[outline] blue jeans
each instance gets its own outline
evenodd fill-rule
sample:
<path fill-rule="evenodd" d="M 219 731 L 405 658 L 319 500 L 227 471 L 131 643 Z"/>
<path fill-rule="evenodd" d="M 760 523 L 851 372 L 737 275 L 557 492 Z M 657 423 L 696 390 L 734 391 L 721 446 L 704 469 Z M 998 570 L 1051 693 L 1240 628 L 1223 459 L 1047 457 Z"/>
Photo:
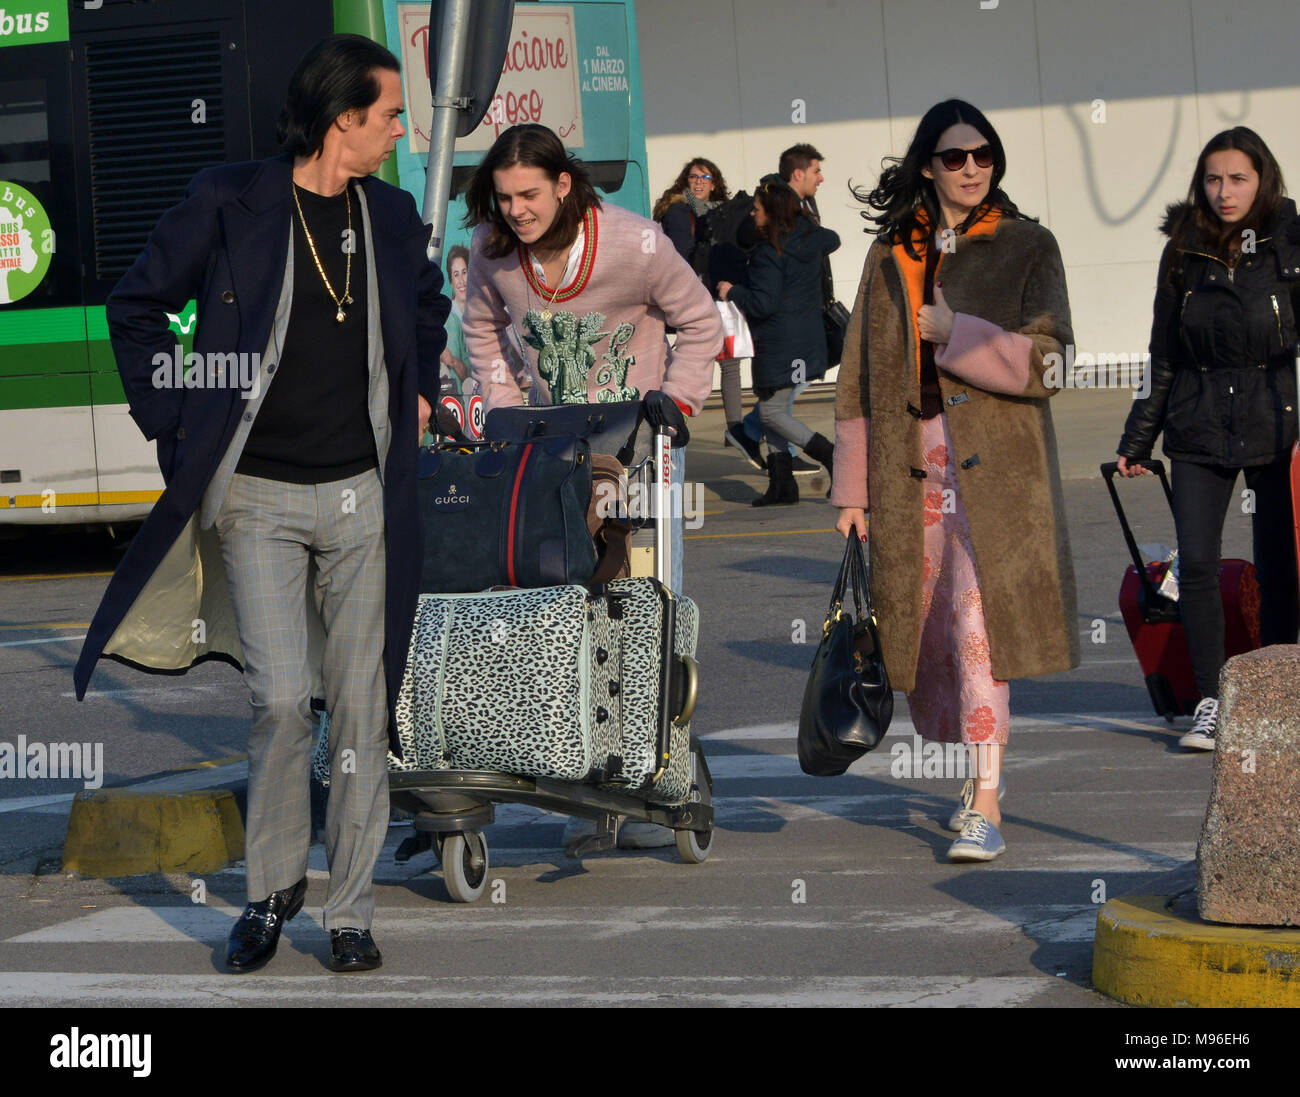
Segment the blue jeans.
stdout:
<path fill-rule="evenodd" d="M 757 406 L 743 418 L 742 423 L 746 434 L 756 443 L 761 443 L 764 437 L 764 431 L 762 427 Z M 809 386 L 810 382 L 802 382 L 792 387 L 790 391 L 788 412 L 793 415 L 793 406 L 795 398 Z M 787 448 L 791 456 L 796 456 L 797 450 L 793 443 L 788 443 Z"/>

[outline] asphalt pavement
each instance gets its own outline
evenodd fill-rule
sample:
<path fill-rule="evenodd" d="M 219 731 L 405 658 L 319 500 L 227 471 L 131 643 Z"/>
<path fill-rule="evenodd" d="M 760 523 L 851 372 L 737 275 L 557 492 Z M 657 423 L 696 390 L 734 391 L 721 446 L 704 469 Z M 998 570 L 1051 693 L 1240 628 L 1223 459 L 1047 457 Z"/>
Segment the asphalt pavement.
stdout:
<path fill-rule="evenodd" d="M 686 531 L 686 589 L 701 605 L 702 694 L 692 728 L 703 738 L 715 781 L 716 837 L 705 864 L 684 865 L 673 850 L 605 853 L 574 862 L 562 854 L 563 816 L 505 806 L 489 831 L 491 890 L 475 905 L 450 902 L 432 852 L 400 864 L 391 855 L 410 827 L 394 824 L 379 869 L 375 932 L 386 966 L 363 976 L 333 976 L 320 917 L 326 883 L 323 847 L 314 846 L 307 907 L 288 927 L 275 962 L 254 976 L 230 977 L 220 967 L 226 938 L 244 900 L 242 863 L 205 877 L 153 876 L 99 882 L 61 873 L 59 859 L 71 795 L 85 780 L 0 779 L 0 1000 L 20 1005 L 92 1004 L 784 1004 L 1114 1006 L 1090 987 L 1092 936 L 1099 901 L 1147 889 L 1192 858 L 1210 784 L 1210 755 L 1181 753 L 1175 728 L 1154 715 L 1116 605 L 1126 555 L 1096 464 L 1111 457 L 1129 399 L 1124 392 L 1073 390 L 1054 401 L 1078 586 L 1083 665 L 1067 673 L 1014 683 L 1003 831 L 1009 851 L 989 865 L 949 865 L 943 856 L 953 836 L 942 830 L 961 780 L 902 770 L 914 745 L 904 696 L 887 740 L 840 778 L 816 779 L 800 773 L 793 743 L 799 702 L 842 548 L 821 475 L 801 477 L 804 499 L 797 507 L 751 509 L 764 478 L 721 444 L 722 416 L 716 407 L 694 421 L 685 477 L 704 484 L 698 527 Z M 0 543 L 0 741 L 101 743 L 104 785 L 168 789 L 242 786 L 248 718 L 247 694 L 231 667 L 207 665 L 181 677 L 154 677 L 102 663 L 85 703 L 72 697 L 71 671 L 88 623 L 120 551 L 102 536 L 33 534 Z M 1173 543 L 1172 521 L 1151 478 L 1125 484 L 1143 541 Z M 831 434 L 834 405 L 814 388 L 797 409 L 814 428 Z M 1249 518 L 1233 512 L 1225 527 L 1224 554 L 1249 556 Z"/>

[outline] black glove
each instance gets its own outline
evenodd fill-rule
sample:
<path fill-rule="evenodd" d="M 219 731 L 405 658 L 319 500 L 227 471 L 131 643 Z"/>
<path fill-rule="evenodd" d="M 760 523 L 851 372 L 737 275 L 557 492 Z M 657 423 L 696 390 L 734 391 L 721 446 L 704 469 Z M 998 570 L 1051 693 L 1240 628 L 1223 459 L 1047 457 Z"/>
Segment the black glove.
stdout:
<path fill-rule="evenodd" d="M 687 444 L 690 437 L 685 418 L 680 408 L 672 398 L 661 390 L 652 390 L 645 394 L 642 400 L 645 420 L 656 428 L 665 428 L 673 437 L 672 448 L 678 448 Z"/>

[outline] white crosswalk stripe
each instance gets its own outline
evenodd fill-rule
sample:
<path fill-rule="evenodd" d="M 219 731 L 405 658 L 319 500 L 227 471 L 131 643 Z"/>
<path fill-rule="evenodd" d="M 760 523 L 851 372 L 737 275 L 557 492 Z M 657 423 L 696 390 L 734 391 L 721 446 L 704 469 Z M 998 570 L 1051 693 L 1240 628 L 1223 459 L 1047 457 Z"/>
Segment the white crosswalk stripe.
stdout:
<path fill-rule="evenodd" d="M 458 977 L 388 974 L 382 970 L 359 977 L 334 975 L 286 976 L 259 972 L 255 976 L 103 974 L 60 972 L 0 972 L 0 1000 L 11 1006 L 38 1006 L 70 1003 L 97 1005 L 129 1003 L 156 1006 L 172 1004 L 274 1004 L 292 1001 L 373 1006 L 427 1004 L 446 1006 L 489 1005 L 606 1005 L 851 1006 L 988 1007 L 1028 1005 L 1045 987 L 1045 979 L 1024 977 L 800 976 L 583 976 L 478 974 Z"/>

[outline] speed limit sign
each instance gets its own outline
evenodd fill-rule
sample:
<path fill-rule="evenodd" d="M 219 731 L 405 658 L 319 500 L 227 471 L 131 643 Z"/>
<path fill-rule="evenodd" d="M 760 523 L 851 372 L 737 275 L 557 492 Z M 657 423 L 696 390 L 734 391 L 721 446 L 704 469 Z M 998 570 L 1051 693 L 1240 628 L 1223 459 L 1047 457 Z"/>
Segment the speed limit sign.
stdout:
<path fill-rule="evenodd" d="M 485 422 L 485 407 L 482 395 L 475 394 L 470 397 L 468 418 L 469 426 L 467 433 L 474 439 L 482 439 Z"/>

